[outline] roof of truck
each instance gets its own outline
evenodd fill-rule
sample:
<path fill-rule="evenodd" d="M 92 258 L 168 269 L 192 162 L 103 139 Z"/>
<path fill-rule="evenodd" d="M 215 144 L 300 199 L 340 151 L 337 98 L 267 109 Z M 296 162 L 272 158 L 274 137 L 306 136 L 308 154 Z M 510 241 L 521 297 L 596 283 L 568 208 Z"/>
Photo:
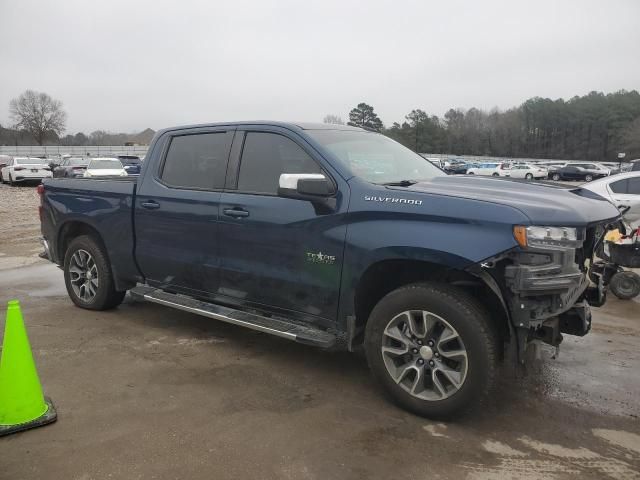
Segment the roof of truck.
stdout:
<path fill-rule="evenodd" d="M 360 131 L 367 131 L 361 128 L 345 125 L 318 123 L 302 122 L 292 122 L 270 121 L 261 120 L 259 121 L 244 121 L 226 122 L 208 123 L 202 124 L 184 125 L 166 128 L 161 130 L 161 132 L 175 130 L 212 127 L 227 126 L 260 125 L 277 126 L 294 130 L 337 130 Z"/>

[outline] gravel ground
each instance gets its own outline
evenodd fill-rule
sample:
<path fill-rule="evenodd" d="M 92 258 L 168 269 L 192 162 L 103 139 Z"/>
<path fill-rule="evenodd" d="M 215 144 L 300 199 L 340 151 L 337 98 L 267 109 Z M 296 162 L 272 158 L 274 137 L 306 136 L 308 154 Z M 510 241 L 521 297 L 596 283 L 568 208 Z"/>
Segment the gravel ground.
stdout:
<path fill-rule="evenodd" d="M 12 187 L 0 183 L 0 269 L 29 265 L 38 261 L 38 253 L 43 252 L 39 242 L 40 230 L 40 224 L 37 211 L 39 200 L 35 186 L 31 185 Z"/>

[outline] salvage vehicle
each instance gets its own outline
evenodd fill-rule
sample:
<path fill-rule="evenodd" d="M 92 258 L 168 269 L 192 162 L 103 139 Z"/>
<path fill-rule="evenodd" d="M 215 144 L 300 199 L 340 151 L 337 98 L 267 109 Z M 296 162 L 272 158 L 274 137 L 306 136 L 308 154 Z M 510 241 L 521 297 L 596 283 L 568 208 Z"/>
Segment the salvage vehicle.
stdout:
<path fill-rule="evenodd" d="M 507 175 L 511 178 L 517 178 L 529 180 L 538 179 L 547 179 L 548 172 L 545 168 L 534 165 L 528 164 L 518 164 L 512 166 L 509 171 Z"/>
<path fill-rule="evenodd" d="M 625 222 L 633 229 L 640 227 L 640 171 L 636 172 L 629 172 L 607 177 L 584 184 L 582 188 L 592 191 L 608 200 L 619 209 L 625 209 L 624 218 Z"/>
<path fill-rule="evenodd" d="M 90 157 L 69 157 L 63 159 L 59 165 L 53 168 L 53 178 L 64 177 L 82 177 L 84 174 L 90 161 Z"/>
<path fill-rule="evenodd" d="M 580 180 L 588 182 L 600 178 L 608 176 L 611 174 L 610 170 L 596 164 L 581 164 L 575 163 L 571 164 L 567 163 L 564 167 L 549 171 L 549 178 L 555 181 L 564 180 Z"/>
<path fill-rule="evenodd" d="M 261 331 L 308 345 L 353 351 L 363 347 L 374 377 L 394 401 L 406 409 L 431 418 L 451 418 L 489 398 L 503 361 L 525 362 L 528 347 L 544 342 L 558 348 L 564 334 L 584 336 L 591 328 L 590 302 L 602 305 L 605 289 L 591 286 L 586 273 L 600 232 L 620 217 L 617 209 L 603 198 L 583 189 L 499 179 L 449 175 L 398 143 L 378 133 L 343 125 L 243 122 L 171 128 L 159 131 L 152 141 L 140 176 L 117 179 L 48 179 L 40 186 L 42 240 L 46 256 L 62 268 L 69 297 L 78 307 L 99 311 L 119 306 L 128 291 L 132 297 Z"/>
<path fill-rule="evenodd" d="M 30 157 L 14 157 L 9 159 L 7 165 L 0 169 L 0 183 L 8 183 L 13 186 L 18 183 L 35 182 L 52 176 L 52 172 L 45 159 Z"/>
<path fill-rule="evenodd" d="M 508 163 L 497 163 L 482 163 L 475 167 L 469 168 L 466 171 L 467 174 L 472 175 L 493 176 L 495 177 L 502 176 L 509 176 L 511 165 Z"/>
<path fill-rule="evenodd" d="M 128 174 L 120 160 L 113 158 L 92 158 L 84 170 L 83 177 L 98 177 L 121 176 L 127 176 Z"/>

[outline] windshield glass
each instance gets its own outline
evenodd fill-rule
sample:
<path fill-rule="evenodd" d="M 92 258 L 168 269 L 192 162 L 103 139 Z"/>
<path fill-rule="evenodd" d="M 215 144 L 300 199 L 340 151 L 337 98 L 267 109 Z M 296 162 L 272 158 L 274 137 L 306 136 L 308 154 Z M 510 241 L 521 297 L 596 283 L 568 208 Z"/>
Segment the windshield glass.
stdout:
<path fill-rule="evenodd" d="M 120 158 L 121 163 L 128 166 L 131 165 L 138 165 L 141 163 L 139 159 L 137 158 Z"/>
<path fill-rule="evenodd" d="M 69 158 L 67 162 L 68 162 L 67 165 L 75 166 L 80 165 L 88 165 L 89 161 L 88 159 L 82 158 Z"/>
<path fill-rule="evenodd" d="M 15 161 L 16 164 L 24 164 L 28 165 L 41 164 L 46 164 L 48 163 L 46 159 L 34 158 L 16 158 Z"/>
<path fill-rule="evenodd" d="M 336 156 L 353 175 L 373 183 L 386 183 L 399 182 L 403 180 L 427 180 L 434 177 L 447 175 L 443 171 L 434 166 L 431 162 L 398 143 L 381 134 L 359 131 L 335 130 L 308 130 L 307 133 L 324 147 Z"/>
<path fill-rule="evenodd" d="M 106 160 L 91 160 L 89 167 L 91 169 L 123 169 L 122 165 L 119 160 L 104 159 Z"/>

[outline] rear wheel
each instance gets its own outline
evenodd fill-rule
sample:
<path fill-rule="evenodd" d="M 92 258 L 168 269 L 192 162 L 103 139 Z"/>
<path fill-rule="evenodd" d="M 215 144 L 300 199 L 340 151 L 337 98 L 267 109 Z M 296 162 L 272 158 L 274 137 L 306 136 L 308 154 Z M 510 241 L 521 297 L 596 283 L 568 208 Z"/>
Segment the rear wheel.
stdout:
<path fill-rule="evenodd" d="M 528 180 L 532 180 L 533 178 L 533 174 L 529 173 L 528 172 L 525 176 L 526 179 Z"/>
<path fill-rule="evenodd" d="M 492 176 L 497 177 L 499 176 L 499 173 L 495 172 L 492 174 Z"/>
<path fill-rule="evenodd" d="M 8 182 L 10 186 L 15 186 L 15 184 L 10 173 L 9 174 L 9 182 Z"/>
<path fill-rule="evenodd" d="M 626 300 L 634 298 L 640 294 L 640 276 L 633 272 L 625 271 L 614 274 L 609 283 L 609 288 L 616 297 Z"/>
<path fill-rule="evenodd" d="M 120 304 L 123 300 L 126 292 L 115 290 L 112 271 L 101 243 L 91 236 L 83 235 L 73 240 L 67 249 L 65 256 L 63 268 L 66 288 L 70 298 L 78 307 L 94 310 L 104 310 L 112 308 Z"/>
<path fill-rule="evenodd" d="M 397 404 L 408 410 L 423 416 L 433 418 L 449 418 L 481 403 L 487 396 L 493 385 L 497 370 L 498 340 L 490 321 L 489 315 L 477 301 L 463 291 L 447 285 L 420 283 L 402 287 L 386 295 L 374 308 L 367 323 L 365 334 L 365 345 L 368 362 L 375 378 Z"/>

